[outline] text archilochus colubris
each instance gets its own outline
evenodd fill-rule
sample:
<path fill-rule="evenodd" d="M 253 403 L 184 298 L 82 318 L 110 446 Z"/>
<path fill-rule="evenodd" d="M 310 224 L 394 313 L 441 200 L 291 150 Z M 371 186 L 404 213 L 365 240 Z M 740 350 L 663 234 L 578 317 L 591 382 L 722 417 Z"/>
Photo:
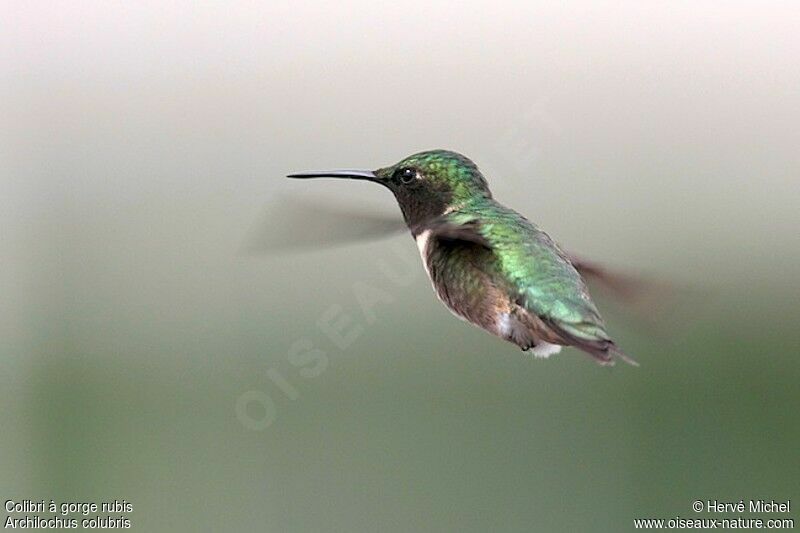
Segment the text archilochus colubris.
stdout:
<path fill-rule="evenodd" d="M 289 178 L 345 178 L 370 181 L 387 187 L 395 196 L 407 225 L 418 246 L 427 273 L 440 300 L 457 316 L 540 357 L 545 357 L 559 352 L 562 346 L 574 346 L 589 354 L 601 364 L 613 364 L 615 356 L 635 365 L 613 342 L 578 270 L 592 270 L 594 266 L 580 264 L 569 256 L 543 231 L 523 216 L 493 199 L 486 180 L 475 164 L 463 155 L 447 150 L 431 150 L 412 155 L 391 166 L 375 170 L 340 170 L 293 173 Z"/>

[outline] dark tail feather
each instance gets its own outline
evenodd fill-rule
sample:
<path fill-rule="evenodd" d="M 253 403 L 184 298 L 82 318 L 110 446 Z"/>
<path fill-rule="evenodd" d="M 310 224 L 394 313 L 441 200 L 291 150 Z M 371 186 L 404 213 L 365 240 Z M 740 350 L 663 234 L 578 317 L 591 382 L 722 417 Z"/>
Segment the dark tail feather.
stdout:
<path fill-rule="evenodd" d="M 608 346 L 608 351 L 626 363 L 632 366 L 639 367 L 640 365 L 637 361 L 633 359 L 623 352 L 617 345 L 612 343 Z"/>
<path fill-rule="evenodd" d="M 605 334 L 601 326 L 585 322 L 575 324 L 542 319 L 545 324 L 555 333 L 564 340 L 566 344 L 581 349 L 590 355 L 600 364 L 610 366 L 614 365 L 616 357 L 633 366 L 639 366 L 638 362 L 628 356 L 611 340 Z"/>
<path fill-rule="evenodd" d="M 610 341 L 588 342 L 576 339 L 573 345 L 587 353 L 595 359 L 597 363 L 606 366 L 613 366 L 615 363 L 615 357 L 630 365 L 638 367 L 639 363 L 623 352 L 617 345 Z"/>

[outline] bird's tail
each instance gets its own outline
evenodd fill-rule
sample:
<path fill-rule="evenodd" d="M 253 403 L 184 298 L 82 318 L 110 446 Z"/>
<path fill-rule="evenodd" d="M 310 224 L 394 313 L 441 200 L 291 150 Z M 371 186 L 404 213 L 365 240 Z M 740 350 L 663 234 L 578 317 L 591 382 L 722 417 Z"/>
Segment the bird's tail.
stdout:
<path fill-rule="evenodd" d="M 594 358 L 599 364 L 612 366 L 617 358 L 633 366 L 640 366 L 637 362 L 626 354 L 611 340 L 607 336 L 603 328 L 597 324 L 583 323 L 575 324 L 551 321 L 547 324 L 568 344 L 576 347 L 584 351 Z"/>
<path fill-rule="evenodd" d="M 637 361 L 630 357 L 615 344 L 611 343 L 609 346 L 608 352 L 612 354 L 626 363 L 633 366 L 638 367 L 640 366 Z"/>
<path fill-rule="evenodd" d="M 576 342 L 574 346 L 584 351 L 594 358 L 599 364 L 607 366 L 613 366 L 618 358 L 619 359 L 630 365 L 638 367 L 639 363 L 624 352 L 615 344 L 611 341 L 604 341 L 596 343 L 586 343 Z"/>

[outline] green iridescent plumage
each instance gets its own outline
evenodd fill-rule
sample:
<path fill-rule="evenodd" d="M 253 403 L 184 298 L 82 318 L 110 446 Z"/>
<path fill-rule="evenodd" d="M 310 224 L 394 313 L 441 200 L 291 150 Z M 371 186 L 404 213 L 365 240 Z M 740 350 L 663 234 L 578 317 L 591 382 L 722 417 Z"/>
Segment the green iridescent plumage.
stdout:
<path fill-rule="evenodd" d="M 402 168 L 412 168 L 425 175 L 431 185 L 443 194 L 449 196 L 449 203 L 454 204 L 470 201 L 486 195 L 489 191 L 487 181 L 472 161 L 458 153 L 445 150 L 431 150 L 412 155 L 389 167 L 376 171 L 377 175 L 389 179 L 396 170 Z"/>
<path fill-rule="evenodd" d="M 293 174 L 297 178 L 322 177 L 345 177 L 376 182 L 390 189 L 396 197 L 407 224 L 418 244 L 423 261 L 437 294 L 453 313 L 491 333 L 542 356 L 554 353 L 563 345 L 579 347 L 603 364 L 612 364 L 614 354 L 633 364 L 616 346 L 607 333 L 602 319 L 575 264 L 548 235 L 520 214 L 494 200 L 485 178 L 473 162 L 461 154 L 444 150 L 433 150 L 412 155 L 394 165 L 374 171 L 334 171 Z"/>
<path fill-rule="evenodd" d="M 499 204 L 491 198 L 481 198 L 467 203 L 446 216 L 458 224 L 463 224 L 476 220 L 480 221 L 477 231 L 487 240 L 492 250 L 497 272 L 504 277 L 510 290 L 515 291 L 510 296 L 527 310 L 568 330 L 571 334 L 590 340 L 610 340 L 597 309 L 589 296 L 587 287 L 567 256 L 549 236 L 520 214 Z"/>

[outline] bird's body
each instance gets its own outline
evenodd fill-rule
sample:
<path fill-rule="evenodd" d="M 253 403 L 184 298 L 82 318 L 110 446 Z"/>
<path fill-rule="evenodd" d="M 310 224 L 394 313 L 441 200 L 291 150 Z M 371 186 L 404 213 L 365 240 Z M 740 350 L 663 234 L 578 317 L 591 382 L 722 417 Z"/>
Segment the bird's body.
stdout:
<path fill-rule="evenodd" d="M 632 363 L 614 344 L 580 274 L 571 260 L 548 235 L 520 214 L 493 199 L 485 179 L 469 159 L 454 152 L 435 150 L 413 155 L 393 166 L 375 171 L 344 171 L 296 174 L 290 177 L 340 176 L 379 182 L 388 187 L 395 194 L 407 224 L 418 246 L 425 269 L 440 300 L 457 316 L 536 355 L 545 357 L 559 351 L 561 346 L 576 346 L 603 364 L 612 364 L 614 354 Z"/>
<path fill-rule="evenodd" d="M 453 313 L 491 333 L 539 356 L 547 356 L 559 351 L 561 345 L 577 345 L 605 362 L 610 357 L 607 353 L 610 341 L 601 318 L 589 295 L 586 285 L 566 255 L 549 236 L 521 215 L 491 199 L 482 199 L 461 205 L 443 216 L 448 222 L 458 226 L 469 224 L 474 226 L 479 239 L 485 239 L 486 243 L 436 237 L 433 229 L 425 229 L 415 236 L 427 272 L 438 296 Z"/>

